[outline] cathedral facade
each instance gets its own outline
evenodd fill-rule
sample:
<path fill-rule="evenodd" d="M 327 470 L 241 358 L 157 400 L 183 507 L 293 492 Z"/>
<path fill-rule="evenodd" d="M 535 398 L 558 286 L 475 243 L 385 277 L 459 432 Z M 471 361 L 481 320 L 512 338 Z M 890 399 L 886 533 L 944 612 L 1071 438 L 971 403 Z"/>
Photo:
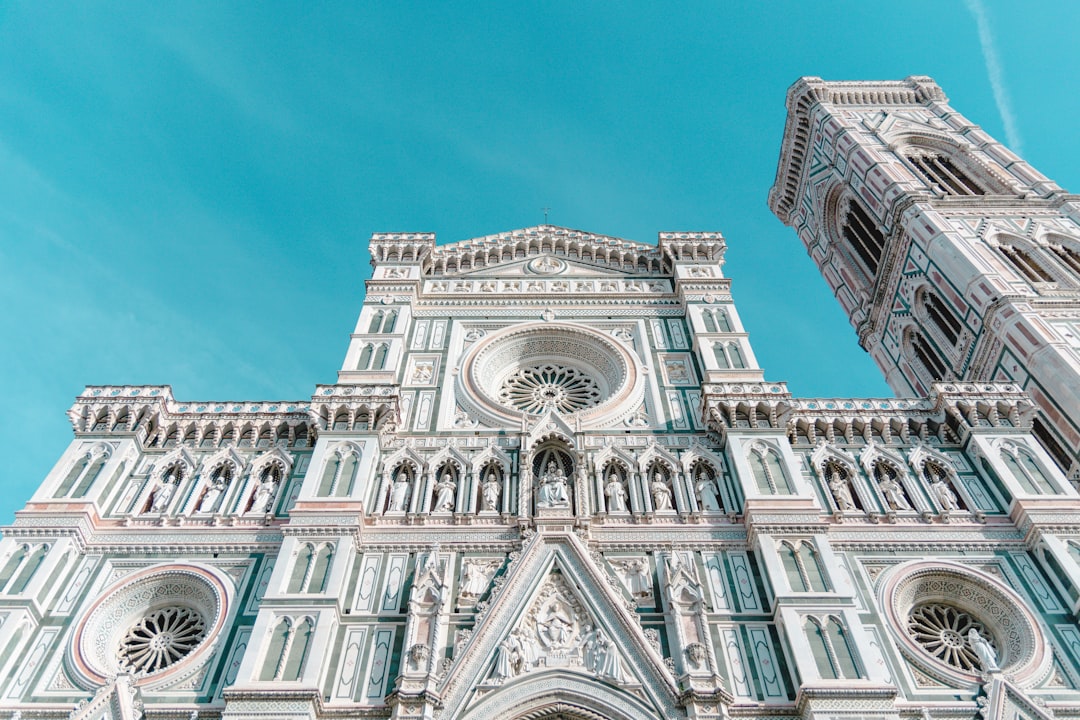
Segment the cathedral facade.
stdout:
<path fill-rule="evenodd" d="M 1017 378 L 924 377 L 895 399 L 795 399 L 783 383 L 765 381 L 723 275 L 724 240 L 719 233 L 661 233 L 655 245 L 545 225 L 444 245 L 429 234 L 375 234 L 370 241 L 373 274 L 337 380 L 304 400 L 272 402 L 180 401 L 164 386 L 88 386 L 69 411 L 75 438 L 0 542 L 0 712 L 18 718 L 468 718 L 1020 718 L 1047 720 L 1080 715 L 1080 496 L 1032 429 L 1047 413 Z"/>

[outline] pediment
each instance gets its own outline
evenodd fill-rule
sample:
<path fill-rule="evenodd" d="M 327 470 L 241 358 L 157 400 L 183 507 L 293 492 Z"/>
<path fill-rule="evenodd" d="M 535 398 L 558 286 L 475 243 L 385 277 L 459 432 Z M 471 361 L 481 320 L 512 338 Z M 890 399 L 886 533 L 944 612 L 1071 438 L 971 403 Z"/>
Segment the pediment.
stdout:
<path fill-rule="evenodd" d="M 635 604 L 620 583 L 612 584 L 578 538 L 570 534 L 542 533 L 528 542 L 525 550 L 508 568 L 506 577 L 490 600 L 490 606 L 480 615 L 474 632 L 456 656 L 440 686 L 445 717 L 465 717 L 475 705 L 496 706 L 500 697 L 521 695 L 528 688 L 549 685 L 553 677 L 563 678 L 562 686 L 572 683 L 599 689 L 626 704 L 647 708 L 650 716 L 673 717 L 682 714 L 676 706 L 676 684 L 660 653 L 646 638 L 635 613 Z"/>
<path fill-rule="evenodd" d="M 461 277 L 474 278 L 538 278 L 549 277 L 557 279 L 570 277 L 576 278 L 625 277 L 631 275 L 643 275 L 641 271 L 625 271 L 613 268 L 604 263 L 599 264 L 577 259 L 545 254 L 534 257 L 502 263 L 459 273 Z"/>

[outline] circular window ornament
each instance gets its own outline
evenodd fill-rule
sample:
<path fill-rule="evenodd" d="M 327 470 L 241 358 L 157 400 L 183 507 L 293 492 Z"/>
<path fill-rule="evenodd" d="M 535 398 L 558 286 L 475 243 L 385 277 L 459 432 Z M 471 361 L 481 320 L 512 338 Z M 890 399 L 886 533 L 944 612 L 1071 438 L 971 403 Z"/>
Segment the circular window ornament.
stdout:
<path fill-rule="evenodd" d="M 210 649 L 224 625 L 233 597 L 232 584 L 211 569 L 192 565 L 164 565 L 145 569 L 121 580 L 104 591 L 77 623 L 69 658 L 76 675 L 89 687 L 104 684 L 108 678 L 123 672 L 132 674 L 139 684 L 164 678 L 179 679 L 199 669 L 210 656 Z"/>
<path fill-rule="evenodd" d="M 621 422 L 637 408 L 644 394 L 643 372 L 639 361 L 628 348 L 607 335 L 571 323 L 545 322 L 509 328 L 483 338 L 471 348 L 456 379 L 458 400 L 471 416 L 493 426 L 520 424 L 523 417 L 536 417 L 551 411 L 591 427 L 601 427 Z"/>
<path fill-rule="evenodd" d="M 890 572 L 879 587 L 879 601 L 900 649 L 911 662 L 933 677 L 952 685 L 980 684 L 986 671 L 999 669 L 1019 684 L 1030 686 L 1042 680 L 1051 669 L 1051 655 L 1036 618 L 1017 594 L 994 578 L 962 565 L 946 562 L 918 561 L 902 565 Z M 987 662 L 994 662 L 998 668 L 987 668 Z"/>
<path fill-rule="evenodd" d="M 551 275 L 563 272 L 567 267 L 565 262 L 557 258 L 546 255 L 534 259 L 528 263 L 527 267 L 531 272 L 543 275 Z"/>

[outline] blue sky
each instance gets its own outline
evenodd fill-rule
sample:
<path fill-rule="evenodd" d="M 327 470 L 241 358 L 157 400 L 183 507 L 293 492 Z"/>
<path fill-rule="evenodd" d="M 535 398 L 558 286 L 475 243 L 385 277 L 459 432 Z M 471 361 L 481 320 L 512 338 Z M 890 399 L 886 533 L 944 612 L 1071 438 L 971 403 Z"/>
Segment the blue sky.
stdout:
<path fill-rule="evenodd" d="M 838 79 L 898 79 L 914 73 L 934 76 L 958 109 L 1068 189 L 1080 190 L 1076 118 L 1080 116 L 1079 3 L 957 2 L 589 3 L 0 3 L 0 396 L 5 405 L 0 426 L 9 448 L 0 470 L 0 523 L 10 522 L 72 438 L 65 412 L 85 384 L 170 384 L 179 399 L 305 399 L 317 383 L 334 381 L 370 274 L 365 244 L 373 231 L 434 231 L 442 243 L 538 224 L 549 206 L 551 223 L 648 242 L 666 230 L 722 230 L 729 243 L 726 272 L 766 377 L 786 381 L 797 396 L 877 396 L 890 394 L 797 240 L 766 208 L 785 120 L 785 90 L 802 74 Z"/>

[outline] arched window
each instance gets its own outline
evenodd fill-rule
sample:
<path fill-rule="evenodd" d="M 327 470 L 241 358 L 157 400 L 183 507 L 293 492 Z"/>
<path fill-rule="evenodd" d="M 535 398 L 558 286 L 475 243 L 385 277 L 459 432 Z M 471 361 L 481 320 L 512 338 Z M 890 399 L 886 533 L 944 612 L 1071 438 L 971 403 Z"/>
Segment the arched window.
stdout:
<path fill-rule="evenodd" d="M 374 349 L 372 344 L 365 344 L 361 351 L 357 365 L 357 370 L 366 370 L 370 368 Z"/>
<path fill-rule="evenodd" d="M 780 549 L 782 561 L 784 565 L 789 585 L 794 592 L 824 592 L 828 589 L 815 551 L 808 543 L 802 542 L 791 543 L 782 541 Z"/>
<path fill-rule="evenodd" d="M 722 369 L 726 369 L 730 367 L 730 363 L 724 348 L 725 348 L 724 343 L 718 342 L 713 344 L 713 351 L 718 367 Z"/>
<path fill-rule="evenodd" d="M 16 548 L 9 557 L 2 570 L 0 570 L 0 591 L 4 590 L 13 576 L 15 575 L 19 568 L 30 554 L 30 545 L 23 545 Z"/>
<path fill-rule="evenodd" d="M 38 570 L 43 562 L 48 550 L 48 546 L 41 545 L 34 549 L 25 562 L 21 564 L 14 578 L 6 589 L 6 594 L 17 594 L 23 592 Z"/>
<path fill-rule="evenodd" d="M 397 318 L 397 312 L 393 310 L 387 311 L 386 317 L 381 329 L 383 333 L 393 333 Z"/>
<path fill-rule="evenodd" d="M 384 318 L 384 314 L 382 310 L 378 310 L 373 314 L 368 331 L 371 334 L 378 333 L 382 326 Z"/>
<path fill-rule="evenodd" d="M 284 671 L 286 647 L 290 637 L 293 624 L 289 618 L 283 618 L 277 623 L 271 634 L 259 679 L 263 681 L 270 681 L 279 679 Z"/>
<path fill-rule="evenodd" d="M 726 312 L 722 310 L 716 310 L 715 315 L 716 323 L 720 332 L 732 332 L 732 328 L 728 316 Z"/>
<path fill-rule="evenodd" d="M 852 679 L 860 676 L 846 633 L 839 619 L 835 617 L 819 618 L 808 616 L 804 622 L 804 627 L 817 668 L 821 677 L 827 679 Z"/>
<path fill-rule="evenodd" d="M 717 324 L 712 312 L 707 310 L 702 312 L 702 317 L 706 332 L 710 333 L 714 333 L 718 332 Z"/>
<path fill-rule="evenodd" d="M 375 353 L 372 363 L 372 369 L 377 370 L 385 369 L 388 351 L 388 345 L 384 344 L 380 344 L 375 352 Z"/>
<path fill-rule="evenodd" d="M 1047 271 L 1029 252 L 1014 245 L 1004 243 L 999 246 L 999 250 L 1019 274 L 1030 283 L 1053 282 L 1053 278 Z"/>
<path fill-rule="evenodd" d="M 317 493 L 320 497 L 341 496 L 348 496 L 352 491 L 357 469 L 357 459 L 354 453 L 349 451 L 340 451 L 332 453 L 326 464 Z"/>
<path fill-rule="evenodd" d="M 857 201 L 850 201 L 841 230 L 841 234 L 863 262 L 871 278 L 876 275 L 881 259 L 885 242 L 884 235 L 875 222 Z"/>
<path fill-rule="evenodd" d="M 325 589 L 326 581 L 328 577 L 333 553 L 333 547 L 329 544 L 325 544 L 320 547 L 318 552 L 313 560 L 313 564 L 305 589 L 307 593 L 322 593 Z"/>
<path fill-rule="evenodd" d="M 63 480 L 57 490 L 56 497 L 65 497 L 71 489 L 74 484 L 91 462 L 91 454 L 87 453 L 76 460 Z"/>
<path fill-rule="evenodd" d="M 962 329 L 962 325 L 955 315 L 944 303 L 939 296 L 931 292 L 924 292 L 922 298 L 926 316 L 951 346 L 955 346 L 959 338 Z"/>
<path fill-rule="evenodd" d="M 1071 464 L 1071 459 L 1064 447 L 1058 440 L 1047 425 L 1039 418 L 1034 418 L 1032 426 L 1032 433 L 1063 471 L 1068 471 Z"/>
<path fill-rule="evenodd" d="M 301 678 L 313 630 L 313 624 L 310 618 L 306 618 L 291 628 L 292 632 L 286 643 L 286 651 L 280 677 L 276 678 L 285 681 L 296 681 Z"/>
<path fill-rule="evenodd" d="M 922 178 L 933 188 L 949 195 L 966 196 L 985 195 L 986 191 L 965 173 L 947 156 L 931 151 L 911 151 L 905 156 Z"/>
<path fill-rule="evenodd" d="M 1080 277 L 1080 253 L 1078 253 L 1070 247 L 1059 243 L 1053 243 L 1047 247 L 1061 262 L 1066 267 L 1076 276 Z"/>
<path fill-rule="evenodd" d="M 1055 494 L 1056 490 L 1039 465 L 1026 449 L 1009 444 L 1002 447 L 1001 455 L 1004 462 L 1027 493 L 1032 494 Z"/>
<path fill-rule="evenodd" d="M 737 343 L 730 343 L 727 348 L 731 361 L 731 366 L 734 368 L 745 368 L 745 363 L 740 349 Z"/>
<path fill-rule="evenodd" d="M 923 371 L 923 377 L 933 381 L 939 381 L 945 379 L 947 373 L 946 366 L 935 351 L 920 333 L 912 330 L 909 334 L 910 346 Z"/>
<path fill-rule="evenodd" d="M 789 482 L 781 461 L 774 449 L 755 446 L 750 452 L 748 457 L 759 493 L 764 494 L 790 494 L 791 490 Z"/>
<path fill-rule="evenodd" d="M 302 593 L 309 574 L 315 554 L 315 550 L 312 544 L 306 543 L 299 548 L 293 568 L 293 570 L 287 590 L 290 593 Z"/>

